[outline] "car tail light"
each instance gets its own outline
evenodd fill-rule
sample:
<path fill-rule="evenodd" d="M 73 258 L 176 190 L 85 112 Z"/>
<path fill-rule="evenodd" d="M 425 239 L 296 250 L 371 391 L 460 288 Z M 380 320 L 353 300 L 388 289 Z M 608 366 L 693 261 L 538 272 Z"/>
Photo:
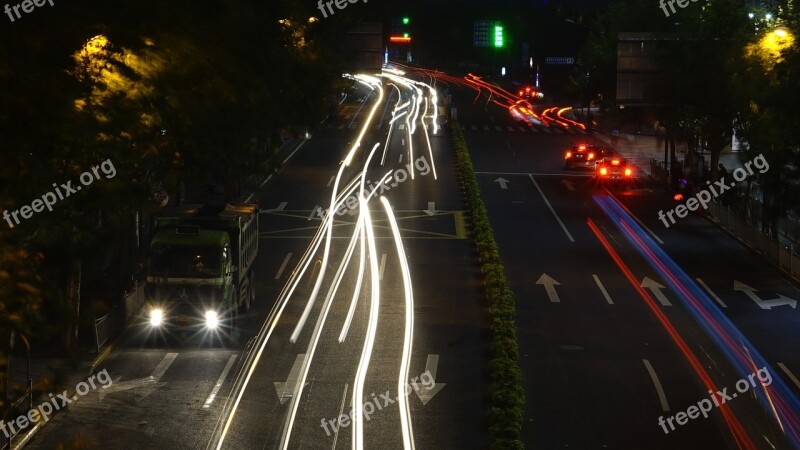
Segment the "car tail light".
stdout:
<path fill-rule="evenodd" d="M 679 193 L 676 193 L 673 198 L 676 201 L 680 201 L 684 199 L 683 194 Z"/>
<path fill-rule="evenodd" d="M 565 159 L 571 158 L 572 154 L 571 152 L 566 152 Z"/>
<path fill-rule="evenodd" d="M 523 95 L 523 91 L 519 91 L 519 94 L 517 95 L 522 96 Z"/>
<path fill-rule="evenodd" d="M 600 175 L 604 175 L 603 176 L 607 175 L 607 169 L 604 167 L 603 166 L 600 170 Z"/>
<path fill-rule="evenodd" d="M 620 161 L 618 160 L 613 160 L 611 161 L 612 165 L 619 165 Z"/>
<path fill-rule="evenodd" d="M 594 159 L 594 155 L 595 157 L 594 153 L 590 153 L 589 152 L 588 157 L 589 160 Z"/>
<path fill-rule="evenodd" d="M 632 170 L 630 168 L 626 168 L 624 174 L 625 172 L 625 176 L 629 176 L 628 177 L 632 175 Z"/>
<path fill-rule="evenodd" d="M 586 146 L 584 145 L 580 145 L 579 148 L 581 150 L 585 150 L 586 148 Z"/>

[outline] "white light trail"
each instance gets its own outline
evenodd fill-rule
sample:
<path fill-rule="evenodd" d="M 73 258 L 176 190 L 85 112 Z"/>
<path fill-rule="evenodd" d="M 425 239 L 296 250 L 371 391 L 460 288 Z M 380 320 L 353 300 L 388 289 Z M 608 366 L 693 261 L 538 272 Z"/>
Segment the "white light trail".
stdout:
<path fill-rule="evenodd" d="M 400 262 L 403 279 L 405 295 L 405 325 L 403 350 L 400 369 L 398 377 L 397 391 L 400 398 L 398 402 L 399 406 L 404 447 L 405 450 L 415 450 L 412 424 L 408 400 L 409 396 L 400 394 L 406 392 L 406 384 L 409 378 L 410 359 L 412 352 L 414 325 L 414 305 L 410 271 L 406 257 L 405 251 L 393 211 L 386 197 L 380 198 L 390 222 L 396 248 Z"/>
<path fill-rule="evenodd" d="M 367 245 L 369 252 L 370 274 L 372 288 L 370 312 L 366 334 L 366 338 L 358 368 L 356 374 L 352 399 L 353 409 L 353 417 L 352 440 L 353 448 L 357 450 L 363 450 L 363 402 L 364 396 L 363 391 L 367 370 L 369 366 L 376 333 L 380 303 L 380 289 L 379 272 L 373 226 L 370 212 L 367 205 L 367 200 L 362 196 L 360 200 L 360 206 L 367 233 Z"/>

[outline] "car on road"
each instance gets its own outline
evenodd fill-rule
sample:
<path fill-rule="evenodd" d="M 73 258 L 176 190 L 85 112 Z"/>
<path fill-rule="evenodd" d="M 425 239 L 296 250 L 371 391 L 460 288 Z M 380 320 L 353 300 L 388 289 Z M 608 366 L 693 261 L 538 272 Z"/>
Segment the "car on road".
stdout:
<path fill-rule="evenodd" d="M 595 169 L 597 162 L 614 154 L 613 150 L 605 147 L 583 144 L 579 144 L 566 149 L 564 155 L 564 169 L 584 168 Z"/>
<path fill-rule="evenodd" d="M 523 99 L 539 99 L 543 98 L 543 94 L 531 86 L 523 86 L 518 92 L 518 96 Z"/>
<path fill-rule="evenodd" d="M 628 184 L 632 182 L 634 173 L 633 167 L 624 157 L 614 155 L 602 158 L 596 165 L 596 179 L 601 183 Z"/>

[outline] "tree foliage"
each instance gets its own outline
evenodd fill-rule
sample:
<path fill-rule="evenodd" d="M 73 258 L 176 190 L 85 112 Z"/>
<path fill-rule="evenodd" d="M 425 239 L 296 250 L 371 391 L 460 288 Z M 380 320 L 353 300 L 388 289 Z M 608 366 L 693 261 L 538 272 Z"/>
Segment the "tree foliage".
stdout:
<path fill-rule="evenodd" d="M 285 0 L 270 2 L 214 0 L 200 3 L 182 0 L 168 2 L 112 0 L 90 4 L 58 3 L 52 8 L 42 8 L 2 27 L 0 49 L 0 158 L 0 207 L 13 212 L 71 179 L 75 186 L 81 173 L 109 160 L 117 171 L 114 177 L 105 176 L 55 205 L 12 227 L 2 221 L 0 292 L 5 295 L 0 304 L 4 322 L 0 324 L 0 340 L 7 340 L 8 329 L 32 325 L 22 317 L 37 312 L 43 296 L 52 322 L 67 315 L 67 327 L 76 326 L 69 318 L 77 314 L 78 301 L 68 287 L 85 270 L 101 271 L 130 229 L 134 212 L 141 210 L 154 186 L 176 187 L 180 181 L 221 181 L 235 183 L 260 171 L 280 128 L 292 125 L 316 125 L 328 111 L 325 104 L 331 84 L 338 78 L 335 55 L 335 39 L 347 24 L 338 19 L 313 20 L 314 5 Z"/>

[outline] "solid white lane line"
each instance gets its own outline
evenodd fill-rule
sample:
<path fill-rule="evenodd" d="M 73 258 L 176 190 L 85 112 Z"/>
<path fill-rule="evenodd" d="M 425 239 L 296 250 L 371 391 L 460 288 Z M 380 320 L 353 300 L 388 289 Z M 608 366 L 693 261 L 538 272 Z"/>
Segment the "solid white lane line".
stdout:
<path fill-rule="evenodd" d="M 237 355 L 230 355 L 229 359 L 225 367 L 217 381 L 211 393 L 204 404 L 203 408 L 209 408 L 215 399 L 218 392 L 225 380 L 234 363 L 237 358 Z"/>
<path fill-rule="evenodd" d="M 284 164 L 288 162 L 294 155 L 307 141 L 308 140 L 304 140 L 300 145 L 298 145 L 292 153 L 286 157 L 283 162 Z"/>
<path fill-rule="evenodd" d="M 777 364 L 786 374 L 794 384 L 797 388 L 799 391 L 800 389 L 800 380 L 798 380 L 795 376 L 783 363 L 779 362 Z"/>
<path fill-rule="evenodd" d="M 157 381 L 161 378 L 169 367 L 174 361 L 177 357 L 179 353 L 167 353 L 150 376 Z"/>
<path fill-rule="evenodd" d="M 386 264 L 387 254 L 383 253 L 381 257 L 381 259 L 379 271 L 379 280 L 383 280 L 385 265 Z"/>
<path fill-rule="evenodd" d="M 571 242 L 576 242 L 572 236 L 569 232 L 564 224 L 559 217 L 534 178 L 531 174 L 527 174 L 540 194 L 553 215 L 562 228 L 565 233 Z"/>
<path fill-rule="evenodd" d="M 610 296 L 600 280 L 598 276 L 593 274 L 592 276 L 602 293 L 609 305 L 610 304 L 614 304 Z"/>
<path fill-rule="evenodd" d="M 666 397 L 659 379 L 648 359 L 642 359 L 643 362 L 656 388 L 661 405 L 663 411 L 666 412 L 670 411 L 670 409 Z"/>
<path fill-rule="evenodd" d="M 288 253 L 282 263 L 279 269 L 274 278 L 276 280 L 280 279 L 281 276 L 287 265 L 293 254 L 292 253 Z"/>
<path fill-rule="evenodd" d="M 349 387 L 349 383 L 346 383 L 345 386 L 341 403 L 339 413 L 340 413 L 337 418 L 343 415 L 344 408 Z M 339 423 L 335 428 L 333 443 L 331 449 L 335 450 L 338 438 L 339 430 L 342 427 Z"/>
<path fill-rule="evenodd" d="M 703 281 L 702 279 L 698 278 L 696 278 L 696 280 L 709 294 L 716 301 L 723 307 L 728 307 Z"/>

